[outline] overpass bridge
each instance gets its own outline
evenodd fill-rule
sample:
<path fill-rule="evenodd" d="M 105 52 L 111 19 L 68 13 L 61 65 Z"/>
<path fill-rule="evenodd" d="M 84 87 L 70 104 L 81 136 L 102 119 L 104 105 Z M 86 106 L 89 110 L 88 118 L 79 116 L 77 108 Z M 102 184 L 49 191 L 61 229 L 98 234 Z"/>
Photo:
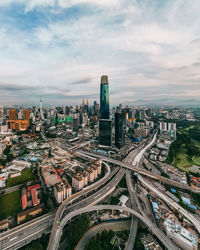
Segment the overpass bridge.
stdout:
<path fill-rule="evenodd" d="M 191 187 L 185 184 L 181 183 L 178 182 L 165 177 L 154 174 L 146 170 L 135 167 L 133 165 L 129 164 L 104 156 L 96 154 L 90 152 L 82 151 L 76 151 L 76 154 L 87 156 L 91 156 L 95 158 L 95 157 L 102 160 L 103 161 L 114 164 L 135 172 L 137 173 L 153 179 L 161 182 L 164 183 L 171 185 L 180 189 L 187 190 L 187 191 L 195 193 L 200 194 L 200 190 L 197 188 Z"/>
<path fill-rule="evenodd" d="M 142 215 L 136 211 L 130 208 L 122 206 L 108 205 L 99 205 L 97 206 L 92 206 L 86 207 L 73 211 L 65 216 L 62 220 L 58 228 L 57 229 L 55 236 L 56 236 L 54 242 L 51 243 L 53 244 L 48 246 L 48 250 L 56 250 L 58 249 L 60 240 L 62 235 L 62 231 L 65 225 L 74 217 L 83 213 L 86 213 L 94 211 L 105 210 L 121 210 L 129 213 L 135 216 L 145 224 L 151 231 L 163 244 L 167 249 L 172 250 L 177 250 L 179 249 L 162 231 L 148 218 Z"/>

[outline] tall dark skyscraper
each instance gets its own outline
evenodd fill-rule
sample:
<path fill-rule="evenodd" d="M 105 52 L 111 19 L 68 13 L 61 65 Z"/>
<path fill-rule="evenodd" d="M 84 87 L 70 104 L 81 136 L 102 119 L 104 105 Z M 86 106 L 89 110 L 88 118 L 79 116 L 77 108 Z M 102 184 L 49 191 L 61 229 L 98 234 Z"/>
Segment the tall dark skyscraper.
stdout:
<path fill-rule="evenodd" d="M 112 121 L 108 119 L 103 119 L 99 120 L 99 143 L 100 145 L 110 147 L 112 144 Z"/>
<path fill-rule="evenodd" d="M 101 77 L 100 94 L 100 119 L 109 119 L 109 89 L 108 80 L 108 76 L 105 75 Z"/>
<path fill-rule="evenodd" d="M 122 112 L 118 113 L 115 113 L 115 146 L 119 148 L 123 147 L 125 143 L 125 113 L 121 113 Z"/>

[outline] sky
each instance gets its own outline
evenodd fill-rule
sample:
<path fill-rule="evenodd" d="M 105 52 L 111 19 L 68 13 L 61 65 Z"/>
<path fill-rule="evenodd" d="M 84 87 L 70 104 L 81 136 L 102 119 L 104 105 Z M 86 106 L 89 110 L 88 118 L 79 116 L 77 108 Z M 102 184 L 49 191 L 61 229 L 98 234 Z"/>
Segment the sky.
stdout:
<path fill-rule="evenodd" d="M 95 100 L 99 101 L 100 83 L 100 75 L 109 75 L 110 105 L 125 104 L 149 103 L 172 104 L 200 102 L 200 0 L 194 0 L 63 0 L 0 0 L 0 104 L 6 105 L 15 104 L 37 104 L 41 98 L 44 103 L 53 105 L 80 104 L 83 98 L 88 99 L 91 104 Z"/>

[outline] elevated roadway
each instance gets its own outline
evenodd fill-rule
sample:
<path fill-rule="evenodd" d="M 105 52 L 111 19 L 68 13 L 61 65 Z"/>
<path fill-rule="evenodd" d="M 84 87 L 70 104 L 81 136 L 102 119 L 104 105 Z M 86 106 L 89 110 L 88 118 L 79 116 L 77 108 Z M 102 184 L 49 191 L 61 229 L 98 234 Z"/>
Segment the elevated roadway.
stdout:
<path fill-rule="evenodd" d="M 4 250 L 9 249 L 17 249 L 21 247 L 31 241 L 37 238 L 37 237 L 41 237 L 42 234 L 50 231 L 54 217 L 54 213 L 49 213 L 47 214 L 39 217 L 31 221 L 18 226 L 10 230 L 4 232 L 0 234 L 0 249 Z"/>
<path fill-rule="evenodd" d="M 87 156 L 97 157 L 95 158 L 100 159 L 103 161 L 117 165 L 135 172 L 145 176 L 161 182 L 164 183 L 168 184 L 181 189 L 186 190 L 191 192 L 200 194 L 200 190 L 197 188 L 191 187 L 187 185 L 170 179 L 165 177 L 154 174 L 146 170 L 138 168 L 124 162 L 119 161 L 105 156 L 99 155 L 92 153 L 84 151 L 78 151 L 75 153 L 82 155 Z"/>
<path fill-rule="evenodd" d="M 91 206 L 79 209 L 72 212 L 66 215 L 61 222 L 56 233 L 55 241 L 51 243 L 53 243 L 49 249 L 53 250 L 57 250 L 59 246 L 59 242 L 62 234 L 62 231 L 64 227 L 67 223 L 69 221 L 74 217 L 83 213 L 86 213 L 94 211 L 103 210 L 121 210 L 129 213 L 135 216 L 145 224 L 152 232 L 152 233 L 156 235 L 158 239 L 162 242 L 165 247 L 170 250 L 177 250 L 179 249 L 163 232 L 150 220 L 136 211 L 130 208 L 122 206 L 106 205 L 99 205 L 97 206 Z"/>
<path fill-rule="evenodd" d="M 168 196 L 160 191 L 160 190 L 147 180 L 141 176 L 139 174 L 138 178 L 143 185 L 147 188 L 153 192 L 165 202 L 170 206 L 174 208 L 175 209 L 192 223 L 196 228 L 199 233 L 200 233 L 200 222 L 198 218 L 197 218 L 192 214 L 183 208 L 177 203 Z"/>
<path fill-rule="evenodd" d="M 17 249 L 29 243 L 30 241 L 40 237 L 44 233 L 51 232 L 51 230 L 55 216 L 55 212 L 52 212 L 40 217 L 18 226 L 12 229 L 7 231 L 0 234 L 0 249 Z M 75 199 L 69 199 L 62 211 L 62 213 L 64 213 L 67 206 L 78 199 L 82 196 L 85 195 L 93 190 L 94 190 L 109 181 L 119 170 L 117 167 L 114 171 L 110 172 L 110 168 L 107 168 L 109 172 L 101 179 L 97 182 L 89 186 L 88 190 L 83 190 L 78 193 L 77 192 L 75 197 L 72 197 Z M 91 199 L 85 198 L 84 200 L 80 201 L 76 204 L 69 206 L 68 211 L 70 211 L 70 206 L 71 208 L 72 209 L 77 209 L 84 205 L 83 202 L 87 201 L 87 205 L 93 203 L 94 199 L 94 193 Z M 100 194 L 99 199 L 101 196 Z M 107 192 L 109 191 L 108 189 Z"/>
<path fill-rule="evenodd" d="M 128 250 L 133 249 L 137 233 L 138 225 L 138 220 L 137 216 L 132 215 L 131 225 L 130 228 L 130 232 L 128 240 L 126 244 L 125 250 Z M 126 181 L 129 193 L 131 204 L 131 208 L 136 211 L 137 211 L 137 207 L 135 198 L 137 194 L 136 193 L 135 188 L 134 190 L 133 184 L 131 179 L 131 175 L 130 171 L 127 170 L 126 173 Z"/>
<path fill-rule="evenodd" d="M 152 141 L 142 149 L 141 150 L 134 159 L 133 163 L 131 164 L 134 165 L 136 167 L 138 167 L 140 161 L 145 152 L 151 147 L 152 147 L 156 140 L 157 132 L 156 132 L 153 137 Z"/>
<path fill-rule="evenodd" d="M 125 170 L 121 169 L 119 170 L 118 168 L 111 172 L 110 176 L 109 174 L 109 179 L 115 175 L 118 171 L 118 174 L 103 188 L 90 196 L 90 197 L 84 199 L 79 205 L 82 207 L 95 204 L 100 201 L 113 191 L 117 184 L 119 183 L 123 176 L 125 172 Z M 96 190 L 93 186 L 91 189 L 83 190 L 78 193 L 71 196 L 62 203 L 59 207 L 56 213 L 50 238 L 49 242 L 48 247 L 49 250 L 53 248 L 50 247 L 53 246 L 56 236 L 56 234 L 60 225 L 63 213 L 64 213 L 66 206 L 76 199 L 81 198 L 79 197 L 83 196 L 89 192 Z M 69 208 L 74 210 L 76 206 L 77 208 L 77 204 L 75 204 L 74 207 Z M 101 182 L 96 188 L 100 187 L 102 184 Z M 108 179 L 104 180 L 103 184 L 105 184 Z"/>
<path fill-rule="evenodd" d="M 116 231 L 129 230 L 130 226 L 130 220 L 126 221 L 119 221 L 115 220 L 117 221 L 101 223 L 97 225 L 94 226 L 87 231 L 83 236 L 76 247 L 75 250 L 81 250 L 85 249 L 85 246 L 89 243 L 90 239 L 96 235 L 96 234 L 100 233 L 105 230 L 106 231 L 111 231 L 109 230 Z"/>

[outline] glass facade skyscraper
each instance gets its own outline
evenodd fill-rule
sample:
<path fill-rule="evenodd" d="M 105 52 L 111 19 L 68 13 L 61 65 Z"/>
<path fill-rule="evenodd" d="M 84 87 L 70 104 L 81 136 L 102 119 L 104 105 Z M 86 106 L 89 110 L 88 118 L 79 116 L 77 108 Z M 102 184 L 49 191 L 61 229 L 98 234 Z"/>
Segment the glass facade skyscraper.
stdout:
<path fill-rule="evenodd" d="M 110 147 L 112 144 L 112 121 L 108 119 L 103 119 L 99 120 L 99 143 L 100 145 Z"/>
<path fill-rule="evenodd" d="M 109 89 L 108 80 L 108 76 L 105 75 L 101 77 L 100 94 L 100 119 L 109 119 Z"/>

